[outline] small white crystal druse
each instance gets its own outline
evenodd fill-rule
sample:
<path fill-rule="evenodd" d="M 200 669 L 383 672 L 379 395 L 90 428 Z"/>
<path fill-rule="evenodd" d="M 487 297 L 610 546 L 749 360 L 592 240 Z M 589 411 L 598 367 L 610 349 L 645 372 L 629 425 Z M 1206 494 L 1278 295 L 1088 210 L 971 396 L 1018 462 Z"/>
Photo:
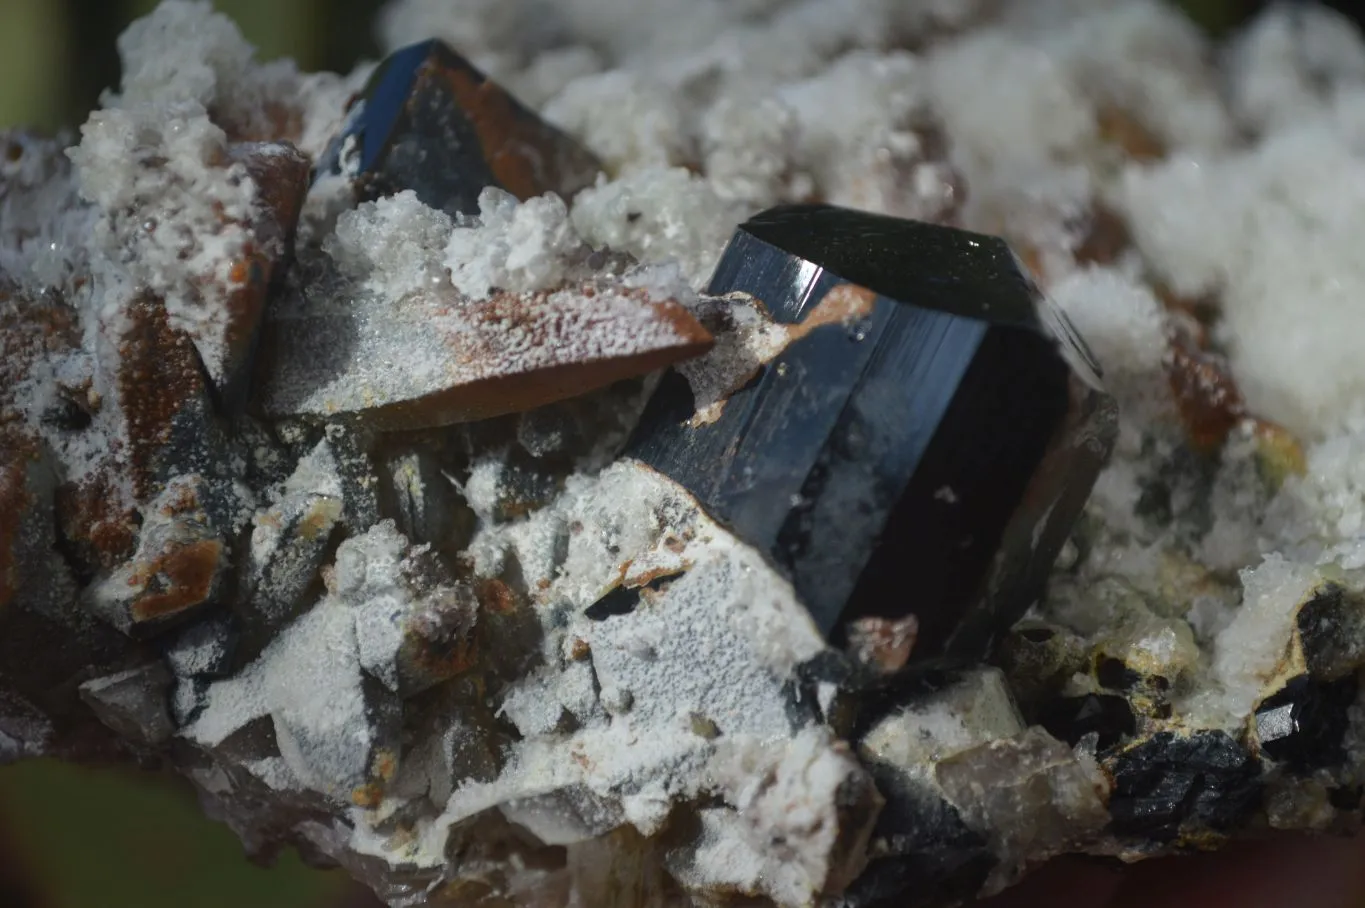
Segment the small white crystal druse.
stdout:
<path fill-rule="evenodd" d="M 1365 771 L 1365 428 L 1365 258 L 1365 43 L 1352 24 L 1321 7 L 1275 5 L 1220 48 L 1159 0 L 766 0 L 457 0 L 394 0 L 377 23 L 387 52 L 436 38 L 464 57 L 412 76 L 410 95 L 475 110 L 462 142 L 423 147 L 416 102 L 384 124 L 364 99 L 374 63 L 343 76 L 257 62 L 235 25 L 200 0 L 169 0 L 118 38 L 125 76 L 70 142 L 0 132 L 0 637 L 0 757 L 160 754 L 254 850 L 289 842 L 346 868 L 394 906 L 647 906 L 944 904 L 1001 889 L 1050 856 L 1075 852 L 1135 859 L 1267 828 L 1343 831 L 1359 825 Z M 1115 450 L 1041 598 L 982 662 L 932 678 L 853 679 L 784 573 L 673 482 L 621 454 L 664 368 L 681 362 L 704 425 L 788 340 L 757 301 L 701 293 L 734 227 L 764 208 L 824 202 L 1004 237 L 1093 348 L 1120 412 Z M 444 197 L 433 171 L 473 174 Z"/>

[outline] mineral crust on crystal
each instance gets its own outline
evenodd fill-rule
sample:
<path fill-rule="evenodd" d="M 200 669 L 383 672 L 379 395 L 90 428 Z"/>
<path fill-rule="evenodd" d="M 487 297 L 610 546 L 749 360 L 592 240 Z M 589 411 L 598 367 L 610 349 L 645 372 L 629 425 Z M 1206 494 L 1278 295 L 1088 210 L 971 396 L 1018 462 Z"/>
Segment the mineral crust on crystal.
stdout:
<path fill-rule="evenodd" d="M 1333 12 L 1278 4 L 1219 47 L 1157 0 L 677 3 L 395 0 L 377 24 L 390 57 L 340 76 L 258 61 L 233 24 L 204 2 L 169 0 L 118 39 L 125 76 L 73 138 L 0 134 L 0 757 L 155 761 L 193 781 L 208 809 L 262 856 L 283 845 L 345 868 L 394 906 L 942 906 L 1001 890 L 1056 854 L 1134 861 L 1279 829 L 1334 835 L 1359 828 L 1365 783 L 1365 360 L 1361 356 L 1365 40 Z M 975 341 L 898 359 L 888 337 L 925 339 L 928 322 Z M 755 400 L 776 419 L 746 423 Z M 944 429 L 954 406 L 971 431 Z"/>

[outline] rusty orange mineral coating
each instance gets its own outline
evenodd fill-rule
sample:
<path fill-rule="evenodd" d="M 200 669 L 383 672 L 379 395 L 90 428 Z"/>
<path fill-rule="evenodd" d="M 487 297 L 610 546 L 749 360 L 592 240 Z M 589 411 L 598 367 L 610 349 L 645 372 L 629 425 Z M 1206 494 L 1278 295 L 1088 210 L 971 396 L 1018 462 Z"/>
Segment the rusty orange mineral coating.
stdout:
<path fill-rule="evenodd" d="M 315 540 L 326 533 L 330 533 L 336 523 L 340 509 L 340 504 L 334 499 L 324 499 L 313 504 L 298 525 L 297 532 L 300 538 L 309 541 Z"/>
<path fill-rule="evenodd" d="M 141 499 L 154 494 L 158 485 L 154 474 L 156 456 L 171 440 L 173 422 L 181 410 L 197 401 L 205 394 L 206 389 L 192 342 L 186 334 L 170 327 L 165 308 L 159 299 L 146 296 L 128 307 L 128 315 L 131 326 L 122 339 L 117 384 L 119 395 L 127 421 L 131 474 L 136 495 Z"/>
<path fill-rule="evenodd" d="M 1100 108 L 1097 114 L 1097 125 L 1102 139 L 1120 148 L 1131 158 L 1140 162 L 1156 161 L 1166 156 L 1165 143 L 1134 115 L 1116 105 Z"/>
<path fill-rule="evenodd" d="M 253 253 L 246 258 L 234 261 L 229 270 L 229 282 L 232 286 L 225 304 L 228 315 L 225 331 L 225 336 L 230 358 L 236 359 L 245 355 L 245 348 L 252 342 L 263 313 L 267 286 L 272 268 L 270 261 L 261 255 Z"/>
<path fill-rule="evenodd" d="M 90 566 L 111 569 L 134 554 L 137 536 L 137 516 L 117 490 L 118 467 L 112 460 L 106 460 L 87 476 L 58 487 L 56 494 L 56 515 L 61 534 Z"/>
<path fill-rule="evenodd" d="M 111 454 L 86 475 L 57 487 L 55 506 L 57 527 L 78 557 L 95 567 L 110 567 L 131 556 L 136 539 L 136 518 L 117 490 L 117 466 Z M 31 299 L 20 295 L 0 278 L 0 425 L 17 423 L 24 418 L 14 395 L 37 357 L 78 347 L 80 340 L 74 311 L 58 298 Z M 0 558 L 12 557 L 16 531 L 19 499 L 14 497 L 22 492 L 26 469 L 19 457 L 37 456 L 31 441 L 20 445 L 23 436 L 15 435 L 0 443 L 0 457 L 8 468 L 1 480 L 6 519 L 0 521 Z M 72 389 L 72 399 L 88 410 L 97 410 L 97 398 L 87 389 Z"/>
<path fill-rule="evenodd" d="M 361 808 L 375 808 L 383 801 L 385 789 L 395 776 L 398 769 L 397 755 L 391 750 L 386 748 L 376 751 L 368 771 L 373 780 L 356 788 L 351 793 L 352 803 Z"/>
<path fill-rule="evenodd" d="M 130 610 L 133 620 L 139 623 L 172 616 L 186 609 L 202 603 L 210 596 L 224 549 L 223 543 L 216 540 L 204 540 L 170 548 L 159 558 L 149 563 L 131 582 L 141 585 L 158 586 L 159 590 L 140 596 L 134 601 Z"/>
<path fill-rule="evenodd" d="M 1202 453 L 1212 453 L 1221 447 L 1229 434 L 1246 415 L 1244 400 L 1235 382 L 1220 358 L 1200 349 L 1183 332 L 1175 331 L 1170 334 L 1166 370 L 1171 389 L 1191 445 Z"/>
<path fill-rule="evenodd" d="M 518 596 L 506 582 L 496 578 L 489 578 L 479 582 L 476 592 L 476 597 L 482 609 L 498 614 L 510 614 L 516 611 L 518 606 Z"/>
<path fill-rule="evenodd" d="M 378 428 L 388 430 L 418 428 L 475 420 L 528 410 L 576 396 L 621 380 L 642 375 L 709 351 L 714 338 L 687 309 L 672 300 L 650 303 L 642 295 L 641 306 L 652 306 L 656 318 L 666 322 L 679 339 L 671 345 L 628 355 L 581 361 L 525 371 L 496 374 L 481 379 L 457 384 L 419 398 L 398 401 L 366 411 L 366 418 Z M 531 315 L 532 300 L 546 294 L 532 294 L 531 298 L 504 292 L 484 301 L 466 303 L 470 316 L 494 325 L 521 329 L 535 337 L 554 328 L 553 321 Z M 451 355 L 476 358 L 486 353 L 476 348 L 452 349 Z M 548 336 L 538 342 L 549 343 L 554 339 Z"/>
<path fill-rule="evenodd" d="M 376 783 L 369 783 L 355 789 L 351 795 L 352 802 L 355 806 L 367 809 L 377 808 L 382 801 L 384 791 L 383 786 Z"/>
<path fill-rule="evenodd" d="M 849 647 L 861 663 L 883 674 L 891 675 L 903 668 L 913 650 L 918 630 L 918 622 L 916 616 L 912 614 L 898 620 L 893 620 L 875 616 L 859 618 L 852 622 L 849 629 Z"/>
<path fill-rule="evenodd" d="M 475 664 L 476 654 L 473 640 L 462 635 L 451 634 L 442 640 L 423 638 L 409 646 L 409 652 L 422 677 L 434 681 L 447 680 L 467 670 Z"/>
<path fill-rule="evenodd" d="M 872 314 L 877 296 L 875 292 L 861 286 L 849 283 L 842 283 L 831 288 L 816 306 L 812 308 L 800 323 L 788 327 L 789 343 L 801 338 L 817 328 L 829 325 L 849 325 Z"/>
<path fill-rule="evenodd" d="M 600 168 L 596 158 L 562 133 L 528 112 L 498 85 L 461 62 L 458 66 L 448 60 L 429 60 L 419 72 L 417 80 L 444 79 L 457 103 L 474 129 L 491 172 L 503 188 L 523 200 L 554 191 L 568 198 L 591 181 Z"/>
<path fill-rule="evenodd" d="M 230 365 L 235 366 L 247 357 L 264 313 L 268 287 L 276 267 L 288 248 L 307 192 L 310 169 L 309 159 L 290 144 L 247 145 L 231 147 L 230 156 L 244 167 L 254 183 L 257 216 L 249 226 L 253 240 L 247 244 L 243 257 L 233 261 L 229 267 L 228 279 L 230 286 L 226 306 L 228 315 L 225 334 Z"/>
<path fill-rule="evenodd" d="M 34 361 L 40 356 L 79 347 L 81 341 L 74 311 L 61 300 L 32 299 L 20 294 L 0 276 L 0 423 L 17 419 L 15 394 L 21 381 L 28 375 Z"/>
<path fill-rule="evenodd" d="M 246 260 L 242 259 L 233 262 L 229 270 L 229 282 L 233 284 L 243 284 L 247 282 L 250 271 Z"/>
<path fill-rule="evenodd" d="M 754 309 L 769 331 L 781 331 L 780 340 L 754 356 L 749 369 L 735 372 L 727 377 L 726 387 L 720 389 L 716 400 L 697 401 L 697 409 L 689 423 L 694 427 L 710 424 L 719 419 L 723 413 L 726 402 L 737 392 L 745 386 L 767 365 L 782 354 L 789 346 L 802 339 L 818 328 L 831 325 L 850 326 L 872 314 L 877 296 L 875 292 L 861 286 L 850 283 L 842 283 L 833 287 L 812 307 L 806 312 L 802 321 L 792 324 L 778 323 L 773 320 L 766 304 L 756 298 L 751 300 Z"/>

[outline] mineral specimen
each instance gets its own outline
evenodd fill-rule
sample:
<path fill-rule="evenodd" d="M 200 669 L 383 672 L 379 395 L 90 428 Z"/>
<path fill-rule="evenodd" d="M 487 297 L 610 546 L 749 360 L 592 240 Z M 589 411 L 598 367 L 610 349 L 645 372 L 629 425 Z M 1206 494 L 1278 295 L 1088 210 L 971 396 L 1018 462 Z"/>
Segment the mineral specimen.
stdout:
<path fill-rule="evenodd" d="M 695 417 L 699 393 L 688 366 L 666 379 L 627 452 L 683 484 L 742 538 L 766 551 L 788 574 L 823 630 L 865 649 L 891 651 L 884 667 L 942 667 L 976 663 L 1040 595 L 1045 578 L 1112 447 L 1116 425 L 1113 402 L 1097 387 L 1093 360 L 1060 316 L 1048 310 L 1010 250 L 1000 240 L 950 228 L 827 207 L 799 206 L 766 210 L 743 224 L 722 258 L 707 292 L 750 295 L 779 322 L 798 326 L 778 353 L 749 363 L 728 399 L 707 401 L 711 414 Z M 915 623 L 899 632 L 885 626 L 912 616 Z"/>
<path fill-rule="evenodd" d="M 234 26 L 204 2 L 170 0 L 119 38 L 126 76 L 81 130 L 79 142 L 0 133 L 0 758 L 125 759 L 180 771 L 258 856 L 293 843 L 313 862 L 342 865 L 394 906 L 945 906 L 996 891 L 1060 853 L 1133 861 L 1272 830 L 1350 831 L 1360 825 L 1365 776 L 1365 422 L 1359 312 L 1365 176 L 1358 153 L 1365 42 L 1324 11 L 1278 5 L 1221 49 L 1156 0 L 1011 4 L 803 0 L 735 4 L 396 0 L 381 17 L 388 62 L 340 76 L 257 62 Z M 1099 389 L 1072 322 L 1106 370 Z"/>

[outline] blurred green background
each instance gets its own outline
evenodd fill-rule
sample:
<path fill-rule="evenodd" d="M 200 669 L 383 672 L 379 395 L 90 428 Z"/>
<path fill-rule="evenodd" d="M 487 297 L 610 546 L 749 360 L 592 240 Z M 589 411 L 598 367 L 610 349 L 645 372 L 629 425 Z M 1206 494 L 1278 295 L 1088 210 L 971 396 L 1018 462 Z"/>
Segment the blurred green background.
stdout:
<path fill-rule="evenodd" d="M 23 125 L 48 131 L 81 124 L 104 88 L 116 85 L 120 71 L 114 40 L 127 23 L 153 9 L 159 0 L 0 0 L 0 128 Z M 236 20 L 263 60 L 289 54 L 305 69 L 349 70 L 357 59 L 378 55 L 371 24 L 384 0 L 215 0 L 214 6 Z"/>
<path fill-rule="evenodd" d="M 10 908 L 276 908 L 379 908 L 379 903 L 339 871 L 323 872 L 305 867 L 292 851 L 282 854 L 273 868 L 257 867 L 244 859 L 241 843 L 227 827 L 204 819 L 188 786 L 170 778 L 128 770 L 90 770 L 45 760 L 0 768 L 0 906 Z"/>
<path fill-rule="evenodd" d="M 293 853 L 282 856 L 274 868 L 264 869 L 244 861 L 241 845 L 228 829 L 203 818 L 191 793 L 173 780 L 127 771 L 97 771 L 42 762 L 0 768 L 0 908 L 371 908 L 379 904 L 339 873 L 307 869 Z M 157 0 L 0 0 L 0 128 L 25 125 L 45 132 L 79 126 L 104 89 L 118 83 L 118 63 L 113 39 L 129 21 L 151 9 Z M 216 0 L 218 8 L 234 17 L 264 59 L 290 54 L 306 69 L 349 70 L 357 59 L 378 54 L 370 24 L 382 0 Z M 1213 33 L 1233 27 L 1264 4 L 1255 0 L 1185 0 L 1181 5 Z M 1358 14 L 1353 2 L 1338 5 Z"/>
<path fill-rule="evenodd" d="M 113 40 L 127 22 L 153 8 L 158 0 L 0 0 L 0 128 L 23 124 L 45 130 L 79 125 L 103 89 L 118 82 L 118 62 Z M 266 59 L 286 54 L 295 57 L 305 69 L 348 70 L 356 59 L 378 53 L 370 26 L 382 0 L 215 0 L 218 8 L 232 16 Z M 1183 0 L 1179 4 L 1214 33 L 1229 28 L 1265 4 L 1265 0 Z M 1349 12 L 1360 4 L 1345 0 L 1336 4 Z"/>

